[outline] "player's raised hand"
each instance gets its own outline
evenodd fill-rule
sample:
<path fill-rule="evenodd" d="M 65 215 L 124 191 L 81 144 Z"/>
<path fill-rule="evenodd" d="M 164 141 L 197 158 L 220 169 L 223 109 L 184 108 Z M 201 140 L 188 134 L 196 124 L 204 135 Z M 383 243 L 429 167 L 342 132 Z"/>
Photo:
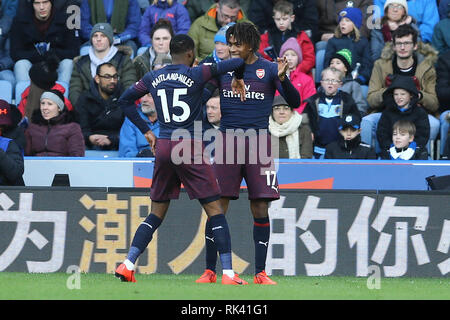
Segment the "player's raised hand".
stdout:
<path fill-rule="evenodd" d="M 241 101 L 245 101 L 246 92 L 244 80 L 243 79 L 239 79 L 233 78 L 231 85 L 232 90 L 233 94 L 239 94 L 240 96 Z"/>
<path fill-rule="evenodd" d="M 288 65 L 286 57 L 282 57 L 284 58 L 277 58 L 278 70 L 278 76 L 280 80 L 280 81 L 284 81 L 285 77 L 286 77 L 286 73 L 288 69 Z"/>
<path fill-rule="evenodd" d="M 154 155 L 156 155 L 155 149 L 156 145 L 157 138 L 151 130 L 148 130 L 144 135 L 149 144 Z"/>

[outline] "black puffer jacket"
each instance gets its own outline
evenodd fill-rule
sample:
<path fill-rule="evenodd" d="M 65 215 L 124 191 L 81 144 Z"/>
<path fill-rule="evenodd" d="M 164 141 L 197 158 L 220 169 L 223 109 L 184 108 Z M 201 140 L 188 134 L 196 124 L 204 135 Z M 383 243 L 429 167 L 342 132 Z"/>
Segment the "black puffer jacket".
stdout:
<path fill-rule="evenodd" d="M 369 145 L 361 143 L 361 139 L 360 134 L 352 140 L 347 141 L 341 136 L 338 140 L 331 143 L 327 145 L 325 155 L 324 157 L 327 159 L 377 159 L 376 153 L 373 148 Z"/>
<path fill-rule="evenodd" d="M 115 91 L 109 99 L 105 100 L 101 97 L 96 83 L 92 79 L 90 90 L 83 93 L 80 97 L 75 107 L 79 115 L 81 129 L 85 140 L 86 146 L 91 147 L 89 136 L 97 134 L 107 135 L 112 144 L 104 149 L 118 150 L 119 142 L 120 130 L 124 120 L 124 115 L 118 103 L 118 100 L 122 92 L 121 85 L 117 86 Z"/>
<path fill-rule="evenodd" d="M 430 126 L 427 113 L 423 107 L 418 106 L 419 94 L 414 82 L 411 77 L 401 76 L 395 76 L 390 87 L 383 93 L 383 101 L 386 108 L 382 113 L 377 129 L 377 138 L 381 149 L 385 150 L 389 149 L 392 143 L 393 124 L 401 119 L 411 121 L 416 127 L 415 141 L 418 147 L 422 148 L 425 147 L 429 139 L 430 133 Z M 394 100 L 393 93 L 395 88 L 399 88 L 409 91 L 413 96 L 408 109 L 404 111 L 400 110 Z"/>

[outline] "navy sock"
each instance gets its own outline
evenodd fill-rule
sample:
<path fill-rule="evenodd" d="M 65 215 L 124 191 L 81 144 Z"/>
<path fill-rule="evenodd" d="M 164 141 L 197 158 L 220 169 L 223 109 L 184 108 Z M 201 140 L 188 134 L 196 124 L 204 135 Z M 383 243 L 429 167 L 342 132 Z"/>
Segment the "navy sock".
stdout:
<path fill-rule="evenodd" d="M 208 217 L 208 219 L 205 226 L 205 235 L 206 257 L 206 268 L 216 272 L 217 255 L 217 251 L 216 246 L 214 240 L 214 236 L 212 230 L 210 219 Z"/>
<path fill-rule="evenodd" d="M 266 259 L 269 241 L 270 233 L 270 221 L 268 216 L 264 218 L 254 218 L 253 236 L 255 247 L 255 274 L 265 270 Z"/>
<path fill-rule="evenodd" d="M 213 235 L 217 250 L 219 253 L 219 255 L 223 269 L 228 269 L 232 270 L 231 247 L 231 241 L 228 224 L 224 214 L 221 214 L 210 217 L 211 230 Z"/>
<path fill-rule="evenodd" d="M 135 234 L 130 248 L 128 254 L 127 259 L 134 263 L 135 263 L 137 259 L 144 251 L 147 247 L 151 240 L 153 234 L 160 225 L 162 221 L 159 217 L 151 213 L 138 227 Z"/>

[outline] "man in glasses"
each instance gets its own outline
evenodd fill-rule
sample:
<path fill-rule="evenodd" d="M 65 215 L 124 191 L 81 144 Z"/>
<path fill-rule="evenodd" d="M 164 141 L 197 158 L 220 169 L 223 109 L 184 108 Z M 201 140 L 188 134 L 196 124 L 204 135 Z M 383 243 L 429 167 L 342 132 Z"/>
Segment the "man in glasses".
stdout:
<path fill-rule="evenodd" d="M 383 94 L 390 84 L 393 75 L 412 76 L 421 94 L 421 98 L 418 103 L 423 106 L 427 112 L 430 124 L 430 140 L 435 140 L 439 130 L 439 120 L 434 116 L 438 109 L 439 105 L 435 89 L 436 83 L 436 73 L 434 65 L 437 60 L 437 52 L 428 44 L 418 41 L 418 32 L 410 25 L 401 25 L 392 34 L 393 39 L 391 44 L 386 46 L 382 51 L 381 58 L 375 61 L 374 66 L 369 84 L 369 90 L 367 99 L 372 113 L 362 119 L 361 126 L 362 131 L 361 134 L 362 141 L 373 146 L 373 141 L 377 124 L 384 106 L 383 99 Z M 376 151 L 380 151 L 377 144 L 375 143 Z"/>
<path fill-rule="evenodd" d="M 107 62 L 99 65 L 96 70 L 96 74 L 91 82 L 90 89 L 82 93 L 75 107 L 79 114 L 81 127 L 87 148 L 97 150 L 118 150 L 120 131 L 124 119 L 124 115 L 118 104 L 118 99 L 123 91 L 120 83 L 120 79 L 116 67 L 111 63 Z"/>
<path fill-rule="evenodd" d="M 212 53 L 215 47 L 214 37 L 220 28 L 232 22 L 237 22 L 248 21 L 241 8 L 239 0 L 219 0 L 218 2 L 212 5 L 206 13 L 195 20 L 192 24 L 188 34 L 195 42 L 196 53 L 198 61 L 202 60 Z"/>

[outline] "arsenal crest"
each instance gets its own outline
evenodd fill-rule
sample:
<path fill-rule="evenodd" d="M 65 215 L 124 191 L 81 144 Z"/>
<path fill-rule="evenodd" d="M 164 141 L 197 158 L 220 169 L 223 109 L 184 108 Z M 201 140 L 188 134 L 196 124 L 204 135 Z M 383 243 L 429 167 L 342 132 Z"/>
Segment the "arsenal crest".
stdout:
<path fill-rule="evenodd" d="M 260 79 L 264 78 L 265 74 L 265 70 L 263 69 L 257 69 L 256 72 L 256 76 Z"/>

